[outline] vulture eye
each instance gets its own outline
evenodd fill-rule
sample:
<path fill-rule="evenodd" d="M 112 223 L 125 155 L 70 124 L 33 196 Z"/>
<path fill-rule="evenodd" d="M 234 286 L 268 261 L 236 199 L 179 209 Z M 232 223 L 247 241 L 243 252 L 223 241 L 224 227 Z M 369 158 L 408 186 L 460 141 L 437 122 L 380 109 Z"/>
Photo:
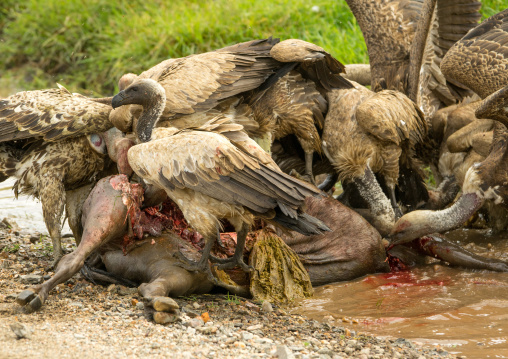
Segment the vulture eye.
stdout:
<path fill-rule="evenodd" d="M 137 87 L 134 87 L 133 86 L 132 91 L 137 92 L 138 90 L 138 88 Z"/>
<path fill-rule="evenodd" d="M 88 138 L 92 148 L 99 153 L 103 154 L 107 154 L 107 150 L 106 145 L 104 140 L 100 135 L 96 134 L 92 134 L 88 136 Z"/>

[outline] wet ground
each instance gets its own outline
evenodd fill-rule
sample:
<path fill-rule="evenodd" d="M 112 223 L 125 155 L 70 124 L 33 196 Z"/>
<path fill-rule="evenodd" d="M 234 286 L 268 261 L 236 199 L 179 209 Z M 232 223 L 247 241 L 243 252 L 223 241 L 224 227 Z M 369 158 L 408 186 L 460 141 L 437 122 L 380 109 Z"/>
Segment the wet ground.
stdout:
<path fill-rule="evenodd" d="M 43 220 L 41 203 L 27 196 L 20 195 L 17 200 L 14 197 L 12 189 L 15 182 L 13 178 L 0 183 L 0 219 L 7 217 L 14 220 L 21 228 L 30 228 L 37 232 L 44 234 L 48 233 Z M 72 232 L 66 223 L 62 229 L 63 234 Z"/>
<path fill-rule="evenodd" d="M 334 284 L 316 288 L 314 297 L 302 302 L 302 306 L 294 311 L 321 320 L 329 315 L 339 322 L 354 322 L 353 327 L 371 334 L 397 338 L 402 337 L 423 343 L 439 344 L 451 353 L 472 358 L 508 358 L 508 274 L 483 271 L 468 271 L 435 263 L 407 271 L 395 273 L 371 275 L 351 282 Z M 508 233 L 490 235 L 484 230 L 467 230 L 459 229 L 446 236 L 480 255 L 508 260 Z"/>

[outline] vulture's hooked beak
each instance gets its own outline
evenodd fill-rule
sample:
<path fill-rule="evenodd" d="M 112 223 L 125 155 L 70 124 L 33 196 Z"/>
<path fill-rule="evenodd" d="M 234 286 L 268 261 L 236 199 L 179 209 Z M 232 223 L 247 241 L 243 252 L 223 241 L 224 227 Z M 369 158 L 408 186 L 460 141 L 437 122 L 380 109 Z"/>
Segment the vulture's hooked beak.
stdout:
<path fill-rule="evenodd" d="M 113 97 L 112 101 L 111 105 L 112 104 L 113 109 L 115 109 L 123 105 L 123 101 L 125 100 L 126 96 L 124 91 L 121 91 Z"/>

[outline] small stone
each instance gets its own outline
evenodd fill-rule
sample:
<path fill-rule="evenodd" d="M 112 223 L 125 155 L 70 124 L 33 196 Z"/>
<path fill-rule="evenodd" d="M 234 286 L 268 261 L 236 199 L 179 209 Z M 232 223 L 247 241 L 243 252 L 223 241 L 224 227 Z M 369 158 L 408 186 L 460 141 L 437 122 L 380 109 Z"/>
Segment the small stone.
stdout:
<path fill-rule="evenodd" d="M 278 345 L 276 348 L 275 356 L 280 359 L 292 359 L 295 357 L 291 350 L 285 345 Z"/>
<path fill-rule="evenodd" d="M 259 330 L 263 328 L 263 324 L 256 324 L 258 325 L 253 325 L 246 328 L 246 330 L 250 331 Z"/>
<path fill-rule="evenodd" d="M 234 347 L 243 349 L 244 348 L 246 347 L 245 343 L 237 341 L 233 343 Z"/>
<path fill-rule="evenodd" d="M 76 339 L 85 339 L 85 336 L 81 334 L 75 333 L 74 336 Z"/>
<path fill-rule="evenodd" d="M 201 307 L 199 303 L 195 302 L 193 302 L 192 305 L 194 309 L 199 309 Z"/>
<path fill-rule="evenodd" d="M 200 317 L 196 317 L 191 319 L 187 322 L 186 323 L 187 325 L 193 328 L 199 328 L 203 326 L 204 324 L 204 322 L 202 318 Z"/>
<path fill-rule="evenodd" d="M 17 339 L 24 339 L 22 338 L 30 339 L 30 329 L 22 323 L 16 322 L 12 324 L 10 324 L 11 331 L 12 330 L 15 334 Z"/>
<path fill-rule="evenodd" d="M 80 302 L 73 302 L 68 305 L 70 306 L 74 306 L 78 308 L 82 308 L 84 307 L 82 303 Z"/>
<path fill-rule="evenodd" d="M 107 289 L 108 292 L 112 292 L 115 291 L 116 287 L 116 285 L 114 284 L 112 284 L 108 286 Z"/>
<path fill-rule="evenodd" d="M 163 325 L 175 322 L 178 318 L 178 316 L 174 314 L 170 314 L 166 312 L 154 312 L 153 317 L 154 321 L 158 324 L 162 324 Z"/>
<path fill-rule="evenodd" d="M 242 338 L 245 342 L 246 341 L 253 339 L 253 334 L 249 332 L 242 332 Z"/>
<path fill-rule="evenodd" d="M 51 277 L 51 275 L 47 274 L 42 277 L 44 281 L 45 280 L 49 280 Z"/>
<path fill-rule="evenodd" d="M 144 308 L 144 303 L 142 302 L 137 302 L 135 305 L 137 309 L 143 310 Z"/>
<path fill-rule="evenodd" d="M 152 299 L 151 305 L 156 311 L 165 312 L 171 312 L 177 309 L 179 309 L 179 307 L 178 303 L 171 298 L 167 297 L 156 297 Z"/>
<path fill-rule="evenodd" d="M 273 308 L 270 302 L 268 301 L 264 301 L 261 308 L 263 312 L 269 313 L 273 312 Z"/>
<path fill-rule="evenodd" d="M 40 275 L 32 274 L 28 274 L 26 275 L 22 275 L 21 278 L 23 282 L 31 284 L 38 284 L 42 282 L 42 276 Z"/>
<path fill-rule="evenodd" d="M 333 356 L 333 351 L 327 348 L 322 348 L 317 351 L 318 354 L 322 354 L 326 355 Z"/>
<path fill-rule="evenodd" d="M 32 244 L 34 244 L 39 241 L 40 237 L 38 236 L 31 236 L 30 239 L 29 239 Z"/>
<path fill-rule="evenodd" d="M 197 332 L 198 331 L 203 334 L 213 334 L 217 332 L 218 328 L 217 326 L 207 326 L 203 327 L 197 328 Z"/>

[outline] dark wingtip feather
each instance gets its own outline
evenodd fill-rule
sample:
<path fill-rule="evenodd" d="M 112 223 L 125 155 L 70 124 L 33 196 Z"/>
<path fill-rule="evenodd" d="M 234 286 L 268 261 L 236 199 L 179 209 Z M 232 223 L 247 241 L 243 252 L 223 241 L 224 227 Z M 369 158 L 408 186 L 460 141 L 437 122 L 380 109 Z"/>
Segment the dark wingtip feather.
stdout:
<path fill-rule="evenodd" d="M 276 209 L 276 216 L 272 220 L 278 224 L 286 228 L 300 233 L 308 236 L 322 233 L 331 230 L 327 225 L 320 220 L 305 213 L 298 215 L 298 218 L 292 218 L 283 214 L 280 210 Z"/>

